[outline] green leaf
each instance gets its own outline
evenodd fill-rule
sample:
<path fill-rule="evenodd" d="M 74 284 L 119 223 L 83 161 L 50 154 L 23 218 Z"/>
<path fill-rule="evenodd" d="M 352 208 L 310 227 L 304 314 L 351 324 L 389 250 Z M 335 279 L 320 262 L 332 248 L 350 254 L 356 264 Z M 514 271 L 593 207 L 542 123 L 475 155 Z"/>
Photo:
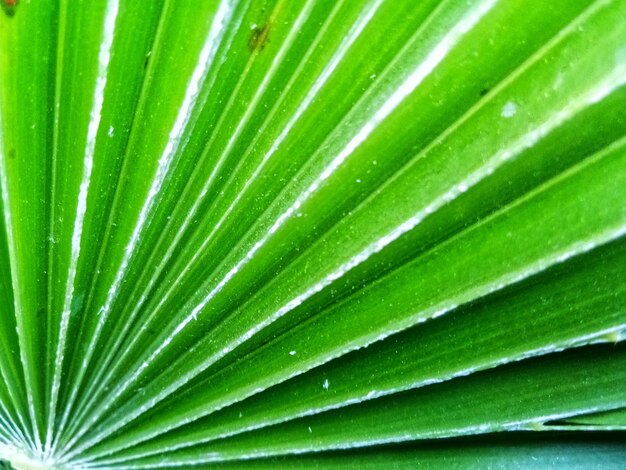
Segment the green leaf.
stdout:
<path fill-rule="evenodd" d="M 624 374 L 626 206 L 626 5 L 623 1 L 431 0 L 217 0 L 198 2 L 111 0 L 0 1 L 0 453 L 18 468 L 133 468 L 222 462 L 226 466 L 455 466 L 610 465 L 624 458 L 617 443 L 624 425 Z M 382 443 L 421 440 L 420 444 L 387 446 Z M 471 435 L 493 433 L 479 442 Z"/>
<path fill-rule="evenodd" d="M 115 186 L 110 183 L 119 177 L 128 136 L 146 73 L 146 60 L 155 32 L 161 9 L 161 2 L 151 2 L 149 7 L 135 3 L 100 2 L 86 6 L 64 4 L 60 12 L 59 53 L 57 72 L 55 146 L 52 160 L 55 185 L 52 192 L 53 213 L 50 232 L 53 242 L 49 257 L 49 310 L 55 315 L 51 322 L 59 328 L 48 332 L 48 384 L 49 396 L 47 442 L 52 443 L 59 394 L 69 402 L 73 397 L 61 394 L 62 369 L 68 353 L 73 361 L 78 357 L 70 354 L 83 346 L 72 341 L 79 328 L 77 314 L 87 302 L 90 279 L 98 262 L 98 251 L 88 249 L 107 232 L 107 213 L 113 202 Z M 88 207 L 99 207 L 99 211 L 88 211 Z"/>
<path fill-rule="evenodd" d="M 383 447 L 376 447 L 370 450 L 359 450 L 273 459 L 254 460 L 243 463 L 215 465 L 219 468 L 240 467 L 251 468 L 328 468 L 379 468 L 440 468 L 443 460 L 450 468 L 459 468 L 484 467 L 510 469 L 535 467 L 548 468 L 558 467 L 583 469 L 618 466 L 622 463 L 626 452 L 618 436 L 579 437 L 569 438 L 563 436 L 537 437 L 517 433 L 507 439 L 483 438 L 479 441 L 429 441 L 427 445 Z"/>
<path fill-rule="evenodd" d="M 135 463 L 175 465 L 205 463 L 236 458 L 248 458 L 333 449 L 341 449 L 393 442 L 510 430 L 539 429 L 544 421 L 590 410 L 623 407 L 626 401 L 623 391 L 618 384 L 625 379 L 626 349 L 623 345 L 617 348 L 610 347 L 596 348 L 555 355 L 543 360 L 531 360 L 458 379 L 445 383 L 343 408 L 332 414 L 326 413 L 275 426 L 257 433 L 251 432 L 199 447 L 143 459 Z M 563 375 L 576 380 L 562 381 Z"/>
<path fill-rule="evenodd" d="M 589 427 L 595 427 L 598 429 L 626 429 L 626 409 L 623 408 L 614 410 L 578 416 L 573 417 L 562 422 L 569 425 Z"/>
<path fill-rule="evenodd" d="M 52 207 L 46 203 L 52 184 L 50 151 L 53 147 L 54 135 L 54 120 L 49 118 L 54 112 L 54 81 L 57 10 L 56 2 L 48 2 L 44 5 L 32 5 L 21 1 L 19 15 L 8 16 L 4 10 L 0 28 L 2 88 L 0 92 L 2 136 L 2 159 L 0 163 L 0 177 L 2 182 L 4 218 L 11 269 L 14 310 L 25 389 L 22 399 L 27 402 L 30 421 L 29 434 L 34 445 L 39 448 L 43 439 L 45 400 L 45 371 L 47 344 L 46 340 L 49 324 L 47 312 L 47 252 L 50 242 L 48 228 Z"/>
<path fill-rule="evenodd" d="M 105 455 L 114 452 L 121 458 L 145 454 L 160 454 L 166 449 L 174 449 L 204 442 L 358 402 L 428 385 L 513 361 L 595 341 L 613 341 L 615 331 L 622 331 L 625 320 L 622 310 L 626 304 L 626 291 L 619 275 L 623 270 L 626 243 L 621 241 L 569 261 L 534 278 L 428 323 L 388 338 L 361 351 L 356 351 L 326 365 L 208 416 L 121 454 L 119 449 L 161 433 L 185 418 L 193 416 L 194 408 L 189 403 L 194 390 L 158 408 L 137 423 L 134 428 L 118 434 L 113 443 L 104 441 L 87 454 Z M 285 349 L 275 357 L 287 358 L 293 363 L 302 351 Z M 195 387 L 201 389 L 220 383 L 219 375 Z M 264 376 L 277 369 L 276 362 L 266 363 Z M 234 376 L 240 372 L 242 364 L 236 364 L 230 372 Z"/>
<path fill-rule="evenodd" d="M 149 388 L 139 385 L 145 392 L 143 401 L 155 403 L 218 360 L 258 331 L 282 316 L 363 259 L 383 248 L 388 243 L 416 225 L 423 218 L 476 182 L 494 172 L 497 167 L 511 159 L 577 111 L 596 102 L 598 93 L 602 96 L 610 94 L 613 87 L 621 85 L 619 66 L 614 75 L 606 77 L 596 53 L 589 51 L 589 80 L 581 83 L 578 79 L 581 69 L 572 70 L 572 89 L 564 85 L 552 93 L 558 111 L 547 106 L 547 98 L 525 90 L 530 97 L 536 96 L 537 112 L 533 112 L 532 101 L 526 105 L 528 115 L 518 117 L 500 126 L 503 134 L 500 140 L 488 135 L 476 141 L 474 129 L 480 122 L 478 115 L 471 120 L 463 120 L 468 126 L 458 128 L 458 133 L 450 133 L 450 140 L 466 151 L 465 165 L 475 164 L 475 168 L 461 168 L 458 161 L 451 162 L 448 155 L 455 150 L 445 139 L 431 149 L 432 155 L 418 155 L 413 164 L 404 168 L 394 178 L 393 183 L 380 190 L 309 249 L 306 257 L 300 257 L 284 271 L 283 277 L 273 280 L 276 284 L 267 288 L 268 295 L 255 298 L 216 325 L 204 341 L 206 347 L 199 346 L 203 352 L 178 359 L 179 367 L 173 368 L 170 376 L 163 376 L 161 383 L 152 381 L 152 388 L 160 390 L 153 398 Z M 289 247 L 299 244 L 288 239 L 306 234 L 327 214 L 326 210 L 314 210 L 312 215 L 306 216 L 303 196 L 309 197 L 307 191 L 299 188 L 293 206 L 282 208 L 284 216 L 278 216 L 277 222 L 267 227 L 267 236 L 251 238 L 250 251 L 234 252 L 235 261 L 209 280 L 206 294 L 195 295 L 186 306 L 172 306 L 167 311 L 179 312 L 160 333 L 155 335 L 144 354 L 128 354 L 132 359 L 119 363 L 118 369 L 132 372 L 116 376 L 121 386 L 112 389 L 85 426 L 89 426 L 107 410 L 113 400 L 124 397 L 123 393 L 139 379 L 144 370 L 158 370 L 185 352 L 186 344 L 177 340 L 199 333 L 211 326 L 213 315 L 232 308 L 232 302 L 236 301 L 238 293 L 246 292 L 246 279 L 257 281 L 261 272 L 272 272 L 272 267 L 264 264 L 281 258 Z M 571 232 L 561 233 L 561 224 L 570 220 L 563 220 L 546 227 L 543 233 L 535 232 L 536 240 L 526 239 L 527 243 L 538 250 L 535 254 L 527 253 L 514 246 L 514 238 L 503 249 L 501 265 L 494 261 L 490 263 L 493 269 L 500 269 L 508 273 L 508 278 L 500 278 L 494 271 L 491 283 L 485 278 L 482 294 L 519 277 L 523 277 L 556 261 L 567 252 L 578 249 L 567 245 L 567 239 L 560 239 L 569 235 L 583 248 L 585 236 L 573 227 Z M 333 319 L 334 339 L 345 345 L 345 349 L 361 346 L 390 331 L 398 331 L 443 309 L 447 310 L 462 301 L 451 292 L 441 292 L 440 296 L 444 303 L 431 308 L 430 312 L 403 319 L 402 312 L 393 312 L 397 320 L 385 316 L 378 332 L 368 320 L 369 338 L 357 339 L 358 330 L 350 333 L 355 342 L 351 346 L 337 333 L 338 326 Z M 553 81 L 577 55 L 581 68 L 587 64 L 580 55 L 576 42 L 582 39 L 576 34 L 563 34 L 555 46 L 560 46 L 553 54 L 558 58 L 550 61 L 541 61 L 542 54 L 530 62 L 539 70 L 530 69 L 529 73 L 546 73 Z M 506 96 L 479 109 L 478 113 L 486 122 L 483 126 L 492 126 L 493 120 L 502 121 L 502 109 L 510 101 L 511 91 Z M 607 21 L 618 21 L 617 13 L 608 9 L 593 9 L 577 20 L 582 23 L 588 21 L 600 28 Z M 469 290 L 478 289 L 472 293 L 465 294 L 468 301 L 481 294 L 478 280 L 466 269 Z M 345 177 L 337 176 L 338 191 L 326 190 L 336 198 L 345 199 L 341 192 L 353 188 L 355 184 L 345 185 Z M 603 223 L 598 220 L 584 220 L 581 212 L 579 223 L 587 229 L 600 229 Z M 308 276 L 294 276 L 304 271 L 311 260 L 318 260 L 319 269 Z M 385 285 L 384 290 L 405 298 L 406 294 L 399 286 L 402 280 L 398 280 L 393 286 Z M 283 232 L 282 223 L 300 224 L 284 236 L 288 241 L 280 240 L 279 234 Z M 125 417 L 116 416 L 110 419 L 119 427 L 134 416 L 122 411 Z M 514 269 L 507 247 L 520 253 L 519 266 Z M 424 174 L 433 175 L 424 186 L 415 186 L 416 178 Z M 462 295 L 462 279 L 445 287 Z M 323 198 L 324 190 L 334 179 L 323 179 L 325 186 L 310 195 L 318 194 Z M 620 236 L 620 221 L 605 221 L 615 226 L 615 234 L 607 237 Z M 553 203 L 554 211 L 559 211 L 562 218 L 568 215 L 559 208 L 561 203 L 555 198 Z M 373 294 L 380 303 L 384 302 L 387 307 L 394 306 L 393 300 L 383 300 L 378 293 Z M 500 234 L 494 234 L 494 239 L 518 228 L 514 226 L 506 226 Z M 552 237 L 556 245 L 537 244 L 537 240 Z M 475 263 L 460 253 L 454 253 L 454 257 L 469 264 Z M 410 297 L 427 303 L 422 294 L 413 290 Z M 533 82 L 519 78 L 520 86 L 524 88 L 532 87 Z M 622 40 L 617 36 L 600 35 L 608 42 Z M 139 404 L 130 402 L 125 409 L 143 410 Z M 469 136 L 474 139 L 475 151 L 467 150 Z M 425 267 L 426 262 L 418 261 L 419 269 L 429 269 L 433 277 L 435 269 Z M 581 209 L 598 216 L 596 209 L 589 205 Z M 545 122 L 546 116 L 539 111 L 555 116 L 550 124 Z M 314 207 L 328 207 L 321 201 L 309 203 Z M 458 265 L 453 268 L 445 261 L 447 269 L 466 270 Z M 544 210 L 542 215 L 547 221 L 553 216 Z M 467 251 L 475 251 L 471 242 L 465 244 Z M 154 312 L 150 312 L 148 320 L 160 318 Z M 592 79 L 592 71 L 598 74 L 599 84 Z M 363 233 L 363 243 L 361 244 L 355 233 Z M 443 10 L 442 16 L 449 21 L 449 11 Z M 405 278 L 420 276 L 416 273 L 406 273 Z M 262 254 L 277 245 L 275 253 Z M 405 302 L 405 309 L 419 309 Z M 520 220 L 536 216 L 526 213 Z M 608 193 L 614 194 L 615 188 L 605 188 Z M 304 216 L 297 217 L 296 205 Z M 487 276 L 487 269 L 475 269 Z M 385 214 L 384 218 L 373 219 L 377 214 Z M 596 200 L 603 205 L 603 194 Z M 526 238 L 526 233 L 519 232 L 519 238 Z M 478 232 L 474 237 L 483 239 L 482 233 Z M 576 32 L 577 24 L 573 23 L 571 30 Z M 476 11 L 457 13 L 473 15 Z M 255 263 L 262 263 L 255 273 Z M 614 64 L 606 64 L 606 68 L 613 69 Z M 442 280 L 450 274 L 440 273 Z M 436 299 L 428 299 L 428 303 L 436 303 Z M 349 155 L 357 159 L 361 154 Z M 397 201 L 408 201 L 401 206 Z M 231 280 L 243 278 L 239 283 Z M 614 202 L 619 205 L 619 195 Z M 206 315 L 201 309 L 206 305 Z M 455 175 L 462 179 L 455 181 Z M 488 225 L 484 230 L 492 230 Z M 404 315 L 414 313 L 409 310 Z M 424 286 L 431 284 L 425 281 Z"/>
<path fill-rule="evenodd" d="M 356 298 L 337 304 L 308 323 L 292 330 L 239 366 L 221 382 L 209 379 L 211 387 L 200 387 L 178 405 L 187 408 L 178 419 L 181 424 L 241 399 L 356 348 L 361 347 L 427 319 L 442 315 L 456 306 L 498 289 L 507 284 L 529 276 L 571 256 L 622 234 L 626 220 L 621 189 L 626 187 L 626 174 L 623 181 L 616 176 L 626 163 L 626 141 L 585 162 L 516 203 L 444 244 L 356 294 Z M 144 388 L 141 394 L 131 398 L 103 424 L 104 433 L 96 429 L 90 444 L 99 441 L 153 406 L 191 377 L 183 375 L 187 369 L 203 367 L 217 348 L 215 332 L 199 345 L 209 348 L 191 351 Z M 579 206 L 574 196 L 582 186 L 588 196 L 584 206 Z M 376 314 L 385 306 L 395 307 L 389 315 L 382 317 Z M 224 321 L 225 333 L 238 330 Z M 494 239 L 508 242 L 494 249 Z M 527 226 L 528 219 L 534 220 L 539 226 Z M 235 385 L 243 380 L 246 388 L 240 389 Z M 289 356 L 289 351 L 300 351 L 301 355 Z M 452 277 L 456 278 L 454 284 L 446 281 Z M 613 188 L 607 181 L 616 182 Z M 241 321 L 241 315 L 233 320 Z"/>

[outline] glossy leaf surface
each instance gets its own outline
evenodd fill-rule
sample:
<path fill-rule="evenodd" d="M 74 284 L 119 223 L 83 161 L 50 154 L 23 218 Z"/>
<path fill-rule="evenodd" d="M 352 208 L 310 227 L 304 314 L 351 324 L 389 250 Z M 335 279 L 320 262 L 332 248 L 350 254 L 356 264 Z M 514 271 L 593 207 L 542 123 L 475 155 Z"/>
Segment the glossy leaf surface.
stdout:
<path fill-rule="evenodd" d="M 0 0 L 0 419 L 0 456 L 17 464 L 61 468 L 143 468 L 211 464 L 290 467 L 436 464 L 520 466 L 536 456 L 544 465 L 609 465 L 623 457 L 616 443 L 624 430 L 626 289 L 626 3 L 619 0 L 479 0 L 468 2 L 449 0 L 214 0 L 199 2 L 109 0 Z"/>

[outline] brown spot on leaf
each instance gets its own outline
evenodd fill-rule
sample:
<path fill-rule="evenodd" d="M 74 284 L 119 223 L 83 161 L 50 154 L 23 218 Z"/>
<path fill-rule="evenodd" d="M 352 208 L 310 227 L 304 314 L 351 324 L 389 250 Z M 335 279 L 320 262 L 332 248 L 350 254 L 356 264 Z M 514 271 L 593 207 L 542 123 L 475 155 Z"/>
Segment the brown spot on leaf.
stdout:
<path fill-rule="evenodd" d="M 270 28 L 269 23 L 259 27 L 255 25 L 252 29 L 250 38 L 248 44 L 251 52 L 263 50 L 263 49 L 268 41 L 269 30 Z"/>
<path fill-rule="evenodd" d="M 8 150 L 7 155 L 8 159 L 15 159 L 16 157 L 16 152 L 15 148 L 13 148 Z"/>
<path fill-rule="evenodd" d="M 0 5 L 5 14 L 9 17 L 13 17 L 15 15 L 17 4 L 18 6 L 18 0 L 0 0 Z"/>

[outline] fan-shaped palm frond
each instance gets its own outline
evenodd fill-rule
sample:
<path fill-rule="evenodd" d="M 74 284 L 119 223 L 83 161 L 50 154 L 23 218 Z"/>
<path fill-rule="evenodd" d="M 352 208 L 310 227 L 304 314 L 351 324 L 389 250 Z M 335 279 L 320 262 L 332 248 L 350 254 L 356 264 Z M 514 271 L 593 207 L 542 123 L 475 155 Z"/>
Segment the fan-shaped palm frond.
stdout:
<path fill-rule="evenodd" d="M 0 235 L 0 456 L 19 468 L 143 468 L 197 466 L 271 467 L 560 466 L 623 465 L 626 398 L 626 199 L 626 2 L 619 0 L 293 0 L 53 0 L 0 0 L 0 185 L 2 189 Z"/>

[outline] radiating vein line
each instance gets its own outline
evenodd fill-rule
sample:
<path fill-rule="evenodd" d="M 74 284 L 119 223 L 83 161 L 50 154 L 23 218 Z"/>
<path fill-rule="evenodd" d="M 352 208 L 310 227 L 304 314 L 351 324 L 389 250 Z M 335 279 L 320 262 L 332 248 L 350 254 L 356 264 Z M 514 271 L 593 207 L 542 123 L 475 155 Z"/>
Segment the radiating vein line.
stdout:
<path fill-rule="evenodd" d="M 24 433 L 28 430 L 21 429 L 11 416 L 4 403 L 0 403 L 0 430 L 7 440 L 11 441 L 14 444 L 20 444 L 26 448 L 34 449 L 34 445 L 28 434 Z"/>
<path fill-rule="evenodd" d="M 5 224 L 10 263 L 12 276 L 11 275 L 13 292 L 19 293 L 20 277 L 17 268 L 18 262 L 14 247 L 16 247 L 10 202 L 10 196 L 8 190 L 8 174 L 6 164 L 6 157 L 3 151 L 4 147 L 2 132 L 0 132 L 0 187 L 2 195 L 3 213 Z M 15 314 L 17 325 L 17 334 L 18 338 L 20 361 L 23 369 L 26 394 L 27 405 L 30 416 L 32 435 L 32 441 L 33 450 L 37 451 L 41 451 L 42 445 L 38 428 L 32 390 L 33 388 L 28 371 L 29 366 L 25 351 L 24 338 L 24 332 L 22 310 L 20 295 L 14 295 Z M 4 124 L 2 121 L 2 113 L 0 113 L 0 129 L 4 129 Z"/>
<path fill-rule="evenodd" d="M 22 440 L 29 447 L 35 448 L 35 444 L 27 430 L 33 426 L 29 421 L 30 410 L 27 403 L 25 404 L 23 400 L 27 394 L 23 387 L 25 384 L 23 365 L 14 363 L 8 365 L 12 374 L 8 375 L 4 368 L 0 368 L 1 375 L 7 387 L 7 392 L 13 402 L 13 407 L 19 423 L 15 423 L 18 440 Z M 12 228 L 7 223 L 11 218 L 10 210 L 7 205 L 8 197 L 8 193 L 5 194 L 7 182 L 3 170 L 5 162 L 2 119 L 2 113 L 0 113 L 0 188 L 3 202 L 1 206 L 7 244 L 6 247 L 9 254 L 9 264 L 11 264 L 12 241 Z M 11 414 L 3 402 L 2 407 L 9 417 Z M 13 270 L 11 269 L 10 277 L 13 288 Z M 19 340 L 17 345 L 20 350 L 17 354 L 21 354 L 21 350 Z M 7 312 L 7 315 L 15 315 L 15 312 Z M 13 303 L 15 307 L 15 296 L 13 296 Z M 11 379 L 16 378 L 17 382 Z M 6 344 L 6 348 L 10 347 Z"/>
<path fill-rule="evenodd" d="M 22 396 L 17 396 L 6 386 L 6 392 L 9 396 L 0 398 L 0 422 L 4 428 L 5 432 L 9 433 L 13 440 L 24 443 L 28 447 L 34 448 L 34 444 L 28 432 L 29 426 L 25 418 L 22 414 L 21 406 L 17 406 Z M 11 383 L 12 377 L 6 375 L 4 370 L 0 370 L 2 378 L 7 385 Z"/>
<path fill-rule="evenodd" d="M 104 15 L 103 31 L 98 56 L 98 71 L 95 85 L 83 163 L 83 173 L 79 191 L 71 244 L 71 255 L 62 313 L 58 334 L 59 339 L 55 356 L 54 373 L 52 383 L 45 453 L 48 458 L 53 450 L 54 430 L 59 389 L 61 384 L 61 375 L 64 359 L 67 330 L 71 313 L 71 307 L 74 291 L 74 284 L 81 247 L 84 218 L 87 208 L 87 198 L 91 177 L 96 141 L 100 123 L 112 47 L 116 22 L 119 10 L 119 0 L 109 0 Z"/>
<path fill-rule="evenodd" d="M 61 0 L 59 4 L 58 17 L 58 28 L 56 41 L 54 107 L 51 157 L 52 171 L 51 169 L 50 207 L 48 225 L 47 229 L 50 237 L 54 239 L 55 233 L 56 206 L 59 152 L 59 137 L 61 133 L 60 121 L 61 97 L 65 63 L 64 58 L 66 51 L 66 34 L 69 0 Z M 50 428 L 55 426 L 49 420 L 52 413 L 52 400 L 53 386 L 48 382 L 54 379 L 58 349 L 54 351 L 54 344 L 53 335 L 57 333 L 53 330 L 57 326 L 52 324 L 54 306 L 52 293 L 55 279 L 53 275 L 54 257 L 54 247 L 52 242 L 47 248 L 47 267 L 48 271 L 47 282 L 47 313 L 49 321 L 47 325 L 46 368 L 46 393 L 51 394 L 47 397 L 49 402 L 47 427 L 45 440 L 42 453 L 47 456 L 51 447 Z M 50 361 L 56 362 L 50 372 Z"/>

